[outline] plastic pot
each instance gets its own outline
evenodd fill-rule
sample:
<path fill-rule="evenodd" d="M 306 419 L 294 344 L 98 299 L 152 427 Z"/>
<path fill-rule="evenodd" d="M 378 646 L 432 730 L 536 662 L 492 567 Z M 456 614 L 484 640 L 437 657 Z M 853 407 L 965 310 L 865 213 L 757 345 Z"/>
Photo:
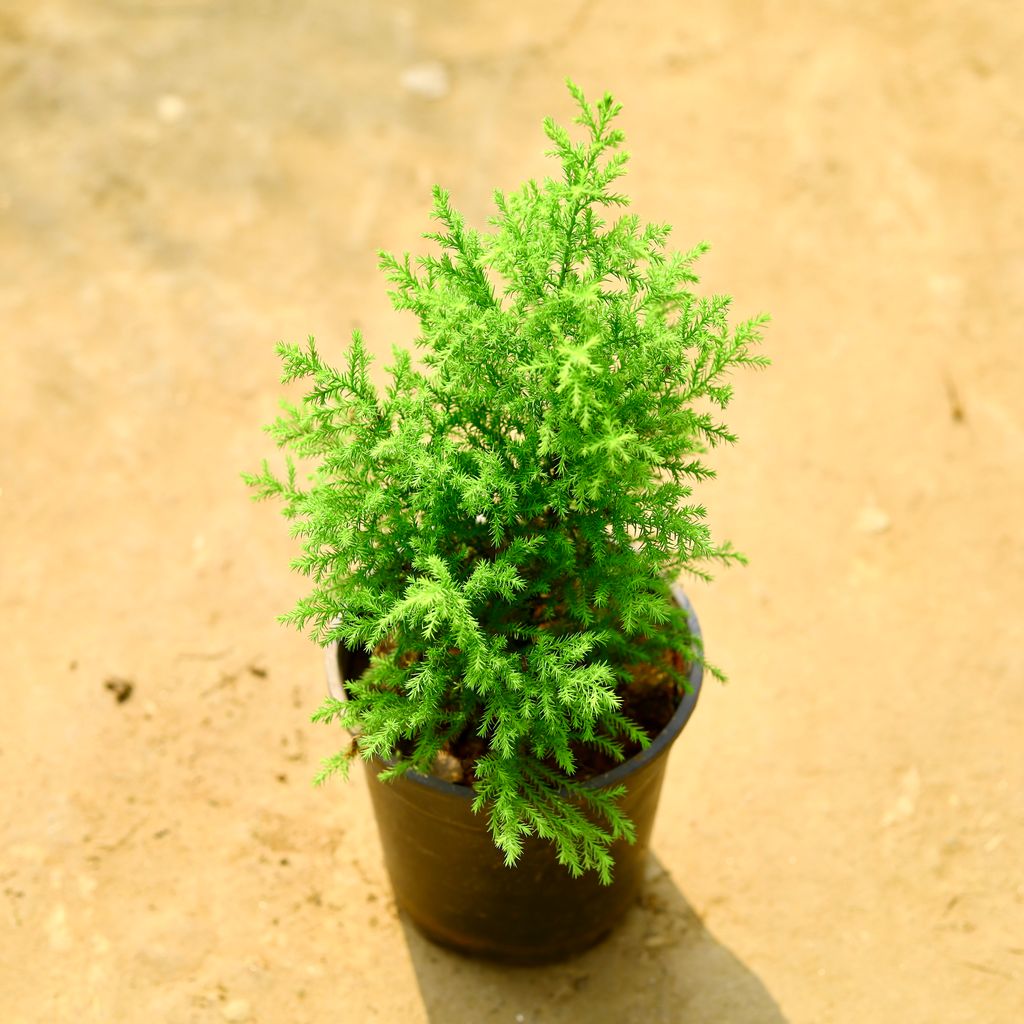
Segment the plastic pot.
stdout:
<path fill-rule="evenodd" d="M 411 772 L 387 784 L 376 778 L 384 763 L 368 762 L 367 776 L 385 859 L 397 903 L 427 938 L 468 954 L 522 963 L 541 963 L 565 958 L 596 944 L 612 930 L 640 894 L 649 843 L 669 750 L 695 709 L 702 680 L 702 665 L 692 664 L 689 674 L 690 692 L 684 696 L 671 720 L 647 749 L 587 783 L 594 788 L 622 784 L 627 788 L 621 804 L 636 825 L 636 844 L 619 841 L 611 848 L 615 858 L 614 881 L 603 887 L 592 871 L 575 880 L 557 861 L 553 845 L 531 836 L 516 867 L 507 869 L 488 832 L 486 812 L 471 813 L 472 788 Z M 344 678 L 357 678 L 368 666 L 367 654 L 333 645 L 325 649 L 329 693 L 345 700 Z M 674 597 L 687 612 L 691 631 L 699 637 L 697 617 L 682 591 L 674 587 Z"/>

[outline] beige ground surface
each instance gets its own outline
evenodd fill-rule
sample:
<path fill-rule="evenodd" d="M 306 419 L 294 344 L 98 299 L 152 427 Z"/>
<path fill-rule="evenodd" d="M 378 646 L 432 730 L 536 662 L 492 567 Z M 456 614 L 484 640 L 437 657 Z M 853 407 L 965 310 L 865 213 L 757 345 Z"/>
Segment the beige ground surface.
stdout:
<path fill-rule="evenodd" d="M 1013 3 L 971 2 L 328 3 L 275 0 L 7 0 L 0 8 L 0 544 L 0 775 L 0 1021 L 7 1022 L 643 1022 L 1012 1024 L 1024 1019 L 1024 661 L 1022 657 L 1024 468 L 1022 9 Z M 489 190 L 543 171 L 540 117 L 569 115 L 564 74 L 622 98 L 635 168 L 627 183 L 641 214 L 676 223 L 679 245 L 711 238 L 705 284 L 734 291 L 740 311 L 772 310 L 771 372 L 742 380 L 733 419 L 743 439 L 705 495 L 721 532 L 749 552 L 753 565 L 693 591 L 713 656 L 733 674 L 729 687 L 710 687 L 673 757 L 656 837 L 650 896 L 608 944 L 570 965 L 517 972 L 459 960 L 412 935 L 393 910 L 363 783 L 313 790 L 309 778 L 338 737 L 308 721 L 323 686 L 316 650 L 272 621 L 300 592 L 283 523 L 271 508 L 250 505 L 237 474 L 268 452 L 259 428 L 276 410 L 275 340 L 315 334 L 331 353 L 358 324 L 381 353 L 412 330 L 388 310 L 372 250 L 416 246 L 433 180 L 444 182 L 475 223 L 485 218 Z M 112 676 L 135 683 L 124 704 L 104 687 Z"/>

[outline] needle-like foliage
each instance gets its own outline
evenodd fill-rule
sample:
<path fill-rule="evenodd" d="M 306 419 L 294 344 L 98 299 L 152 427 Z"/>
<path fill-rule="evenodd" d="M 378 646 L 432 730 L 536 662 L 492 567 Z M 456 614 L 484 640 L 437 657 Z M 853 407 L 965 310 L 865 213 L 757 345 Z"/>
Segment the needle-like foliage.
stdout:
<path fill-rule="evenodd" d="M 474 771 L 475 809 L 486 811 L 495 843 L 514 865 L 529 834 L 551 840 L 571 873 L 593 870 L 610 880 L 613 840 L 633 838 L 632 824 L 617 807 L 618 790 L 586 787 L 576 777 L 575 751 L 588 744 L 621 759 L 624 742 L 647 743 L 645 732 L 619 710 L 618 685 L 629 683 L 630 667 L 675 648 L 689 659 L 704 659 L 670 594 L 669 581 L 686 571 L 705 577 L 709 563 L 743 560 L 728 544 L 715 543 L 691 488 L 713 475 L 700 455 L 734 436 L 716 414 L 730 402 L 730 370 L 767 361 L 753 351 L 765 316 L 729 328 L 727 297 L 697 297 L 693 267 L 705 244 L 684 253 L 667 251 L 668 225 L 643 225 L 613 186 L 626 168 L 621 132 L 612 125 L 621 107 L 608 95 L 592 106 L 570 81 L 582 141 L 548 118 L 543 125 L 562 175 L 494 196 L 496 212 L 484 233 L 468 226 L 442 188 L 433 189 L 436 254 L 415 258 L 379 254 L 394 306 L 418 317 L 421 361 L 396 348 L 383 394 L 372 384 L 364 341 L 356 332 L 340 369 L 323 360 L 312 338 L 305 345 L 280 344 L 285 382 L 303 378 L 309 392 L 267 429 L 308 469 L 247 476 L 258 497 L 279 497 L 304 550 L 293 566 L 311 580 L 311 590 L 285 618 L 325 645 L 335 640 L 372 654 L 370 669 L 347 684 L 349 701 L 326 700 L 315 719 L 339 722 L 357 734 L 361 757 L 384 759 L 390 777 L 410 769 L 428 773 L 440 750 L 471 729 L 485 746 Z M 348 769 L 348 751 L 327 760 L 319 778 Z"/>

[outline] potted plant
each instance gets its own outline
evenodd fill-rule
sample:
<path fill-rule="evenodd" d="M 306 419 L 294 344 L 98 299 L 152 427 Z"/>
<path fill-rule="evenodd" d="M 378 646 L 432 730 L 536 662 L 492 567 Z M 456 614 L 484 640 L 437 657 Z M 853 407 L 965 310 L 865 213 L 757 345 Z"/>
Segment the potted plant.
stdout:
<path fill-rule="evenodd" d="M 706 578 L 708 563 L 743 561 L 729 544 L 714 541 L 692 487 L 714 475 L 700 455 L 734 437 L 714 413 L 730 401 L 729 371 L 766 363 L 754 350 L 765 316 L 727 326 L 728 297 L 696 297 L 693 265 L 706 245 L 679 254 L 666 249 L 670 227 L 612 213 L 629 202 L 611 186 L 624 172 L 623 134 L 612 125 L 620 108 L 608 94 L 593 106 L 570 81 L 582 142 L 549 118 L 543 125 L 562 176 L 494 195 L 496 210 L 486 233 L 469 228 L 441 188 L 433 189 L 436 256 L 379 255 L 395 307 L 419 318 L 421 361 L 396 348 L 383 393 L 370 380 L 370 358 L 357 332 L 339 370 L 324 360 L 314 344 L 280 344 L 284 382 L 304 379 L 309 391 L 267 430 L 307 467 L 246 476 L 258 498 L 279 497 L 304 550 L 293 566 L 311 580 L 311 591 L 284 617 L 326 648 L 330 695 L 313 719 L 344 725 L 354 740 L 324 764 L 319 781 L 364 759 L 396 899 L 429 936 L 465 950 L 522 960 L 548 960 L 586 947 L 608 931 L 636 896 L 669 746 L 694 708 L 706 662 L 695 616 L 674 582 L 684 572 Z"/>

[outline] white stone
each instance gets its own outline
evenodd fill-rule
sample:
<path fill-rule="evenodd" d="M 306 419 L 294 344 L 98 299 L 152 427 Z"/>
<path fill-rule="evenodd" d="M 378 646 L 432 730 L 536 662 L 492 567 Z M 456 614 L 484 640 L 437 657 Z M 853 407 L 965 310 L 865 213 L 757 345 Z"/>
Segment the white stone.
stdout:
<path fill-rule="evenodd" d="M 450 79 L 446 67 L 438 61 L 429 61 L 412 65 L 403 70 L 400 77 L 400 85 L 409 92 L 428 100 L 440 100 L 450 93 Z"/>
<path fill-rule="evenodd" d="M 918 799 L 921 788 L 921 780 L 919 772 L 915 765 L 904 773 L 900 781 L 896 796 L 888 810 L 883 816 L 881 821 L 882 827 L 887 827 L 910 818 L 916 813 Z"/>
<path fill-rule="evenodd" d="M 861 510 L 857 522 L 857 529 L 866 534 L 877 535 L 885 532 L 891 527 L 891 519 L 885 511 L 873 505 L 868 505 Z"/>
<path fill-rule="evenodd" d="M 249 1020 L 251 1016 L 251 1007 L 247 1000 L 241 999 L 233 999 L 224 1005 L 222 1009 L 222 1016 L 226 1021 L 238 1024 Z"/>
<path fill-rule="evenodd" d="M 56 952 L 66 952 L 73 945 L 73 938 L 67 922 L 67 913 L 64 905 L 60 903 L 54 907 L 47 919 L 45 928 L 51 948 Z"/>
<path fill-rule="evenodd" d="M 158 118 L 168 124 L 177 122 L 183 117 L 187 109 L 185 101 L 179 96 L 172 94 L 165 94 L 158 99 L 156 109 Z"/>

